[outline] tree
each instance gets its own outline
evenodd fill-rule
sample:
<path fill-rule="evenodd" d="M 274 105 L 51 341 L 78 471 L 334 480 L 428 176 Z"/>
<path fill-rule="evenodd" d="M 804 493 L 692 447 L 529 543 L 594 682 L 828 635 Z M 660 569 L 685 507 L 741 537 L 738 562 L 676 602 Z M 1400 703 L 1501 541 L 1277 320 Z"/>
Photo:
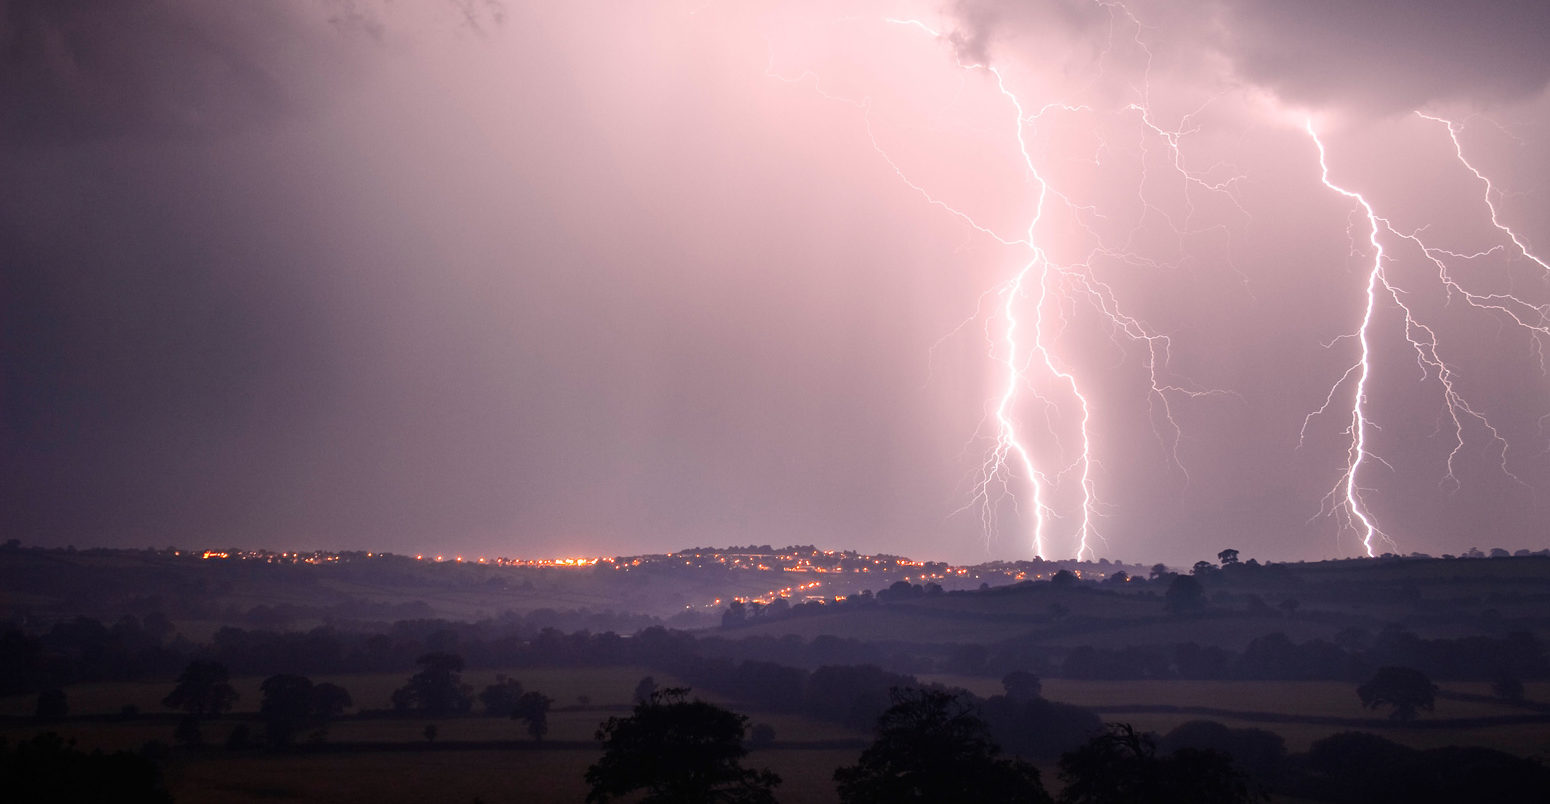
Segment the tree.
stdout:
<path fill-rule="evenodd" d="M 1239 563 L 1239 550 L 1228 548 L 1221 551 L 1217 554 L 1220 564 L 1224 567 L 1228 565 Z"/>
<path fill-rule="evenodd" d="M 512 717 L 524 692 L 523 685 L 515 679 L 501 675 L 497 675 L 495 684 L 488 685 L 478 696 L 488 715 L 496 717 Z"/>
<path fill-rule="evenodd" d="M 1179 575 L 1174 577 L 1164 595 L 1164 604 L 1167 611 L 1174 614 L 1181 614 L 1198 610 L 1204 607 L 1204 591 L 1200 583 L 1195 577 Z"/>
<path fill-rule="evenodd" d="M 877 721 L 875 741 L 863 752 L 857 765 L 838 768 L 834 775 L 842 804 L 870 802 L 932 802 L 973 804 L 1001 802 L 1051 802 L 1036 768 L 1023 760 L 998 757 L 1000 749 L 990 738 L 985 722 L 979 718 L 970 704 L 949 691 L 893 688 L 891 705 Z"/>
<path fill-rule="evenodd" d="M 1423 673 L 1413 668 L 1397 666 L 1383 666 L 1370 679 L 1358 687 L 1357 692 L 1364 707 L 1374 709 L 1384 706 L 1394 707 L 1389 719 L 1407 723 L 1416 717 L 1418 709 L 1433 711 L 1437 686 Z"/>
<path fill-rule="evenodd" d="M 262 697 L 259 710 L 264 723 L 266 738 L 271 746 L 282 747 L 290 744 L 295 733 L 305 727 L 311 718 L 313 683 L 302 675 L 278 674 L 266 678 L 261 684 L 260 689 Z"/>
<path fill-rule="evenodd" d="M 313 707 L 315 715 L 324 720 L 331 719 L 340 715 L 353 705 L 353 700 L 345 689 L 337 685 L 327 682 L 314 685 L 313 690 Z"/>
<path fill-rule="evenodd" d="M 1230 728 L 1220 723 L 1207 720 L 1195 720 L 1179 725 L 1159 740 L 1159 749 L 1176 751 L 1185 748 L 1210 750 L 1231 756 L 1236 767 L 1245 773 L 1264 790 L 1275 789 L 1279 782 L 1285 765 L 1286 751 L 1284 738 L 1274 732 L 1255 728 Z"/>
<path fill-rule="evenodd" d="M 264 721 L 267 738 L 271 746 L 282 747 L 290 744 L 296 732 L 309 728 L 314 729 L 314 737 L 321 738 L 325 732 L 327 721 L 340 714 L 353 703 L 349 695 L 342 687 L 329 683 L 313 684 L 307 677 L 279 673 L 266 679 L 261 684 L 262 700 L 260 704 L 260 715 Z"/>
<path fill-rule="evenodd" d="M 225 665 L 215 661 L 193 660 L 187 665 L 178 678 L 174 690 L 163 699 L 163 705 L 169 708 L 187 711 L 197 718 L 209 714 L 216 714 L 229 710 L 239 696 L 228 682 L 229 673 Z"/>
<path fill-rule="evenodd" d="M 417 710 L 433 715 L 444 715 L 469 711 L 472 705 L 473 699 L 471 686 L 461 682 L 460 674 L 464 666 L 463 658 L 455 653 L 433 652 L 420 656 L 416 661 L 423 669 L 409 678 L 407 685 L 393 692 L 392 699 L 395 709 L 400 711 Z"/>
<path fill-rule="evenodd" d="M 39 693 L 36 700 L 35 711 L 35 718 L 41 721 L 48 721 L 62 719 L 68 714 L 68 699 L 64 690 L 57 688 L 50 688 Z"/>
<path fill-rule="evenodd" d="M 633 691 L 633 699 L 637 704 L 649 701 L 653 695 L 657 690 L 656 682 L 652 676 L 645 676 L 640 679 Z"/>
<path fill-rule="evenodd" d="M 554 699 L 534 690 L 521 694 L 511 714 L 511 718 L 526 721 L 529 734 L 537 741 L 541 741 L 548 730 L 547 716 Z"/>
<path fill-rule="evenodd" d="M 150 758 L 123 751 L 107 754 L 99 750 L 87 753 L 76 748 L 73 740 L 67 741 L 51 731 L 14 743 L 0 738 L 0 798 L 19 804 L 38 802 L 60 803 L 111 802 L 122 804 L 170 804 L 172 798 L 165 790 L 160 769 Z"/>
<path fill-rule="evenodd" d="M 1042 692 L 1042 683 L 1039 677 L 1031 673 L 1020 670 L 1013 670 L 1002 677 L 1002 684 L 1007 697 L 1016 700 L 1025 700 L 1040 697 Z"/>
<path fill-rule="evenodd" d="M 1517 676 L 1505 670 L 1501 670 L 1496 675 L 1491 685 L 1492 694 L 1497 697 L 1510 702 L 1520 702 L 1524 700 L 1525 690 L 1523 683 Z"/>
<path fill-rule="evenodd" d="M 193 748 L 203 745 L 203 736 L 198 717 L 192 714 L 187 714 L 180 718 L 174 732 L 174 740 L 177 744 Z"/>
<path fill-rule="evenodd" d="M 1152 736 L 1137 732 L 1127 723 L 1109 723 L 1105 731 L 1081 747 L 1062 756 L 1059 763 L 1060 775 L 1067 785 L 1060 798 L 1061 804 L 1249 804 L 1257 799 L 1245 777 L 1234 768 L 1231 757 L 1216 751 L 1185 748 L 1159 758 Z"/>
<path fill-rule="evenodd" d="M 647 700 L 636 704 L 631 717 L 611 717 L 600 726 L 595 737 L 603 743 L 604 755 L 586 771 L 585 778 L 590 787 L 586 802 L 600 804 L 644 790 L 643 804 L 720 801 L 735 804 L 773 804 L 773 788 L 780 784 L 780 777 L 769 771 L 742 768 L 741 759 L 747 754 L 743 744 L 748 718 L 705 701 L 687 700 L 688 689 L 669 688 L 652 692 Z"/>

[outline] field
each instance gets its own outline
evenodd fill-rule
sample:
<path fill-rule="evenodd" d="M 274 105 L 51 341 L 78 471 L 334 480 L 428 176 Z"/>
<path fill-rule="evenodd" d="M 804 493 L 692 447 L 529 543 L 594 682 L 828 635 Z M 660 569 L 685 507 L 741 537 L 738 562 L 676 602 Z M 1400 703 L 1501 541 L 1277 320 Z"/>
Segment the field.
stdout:
<path fill-rule="evenodd" d="M 434 719 L 419 717 L 345 717 L 330 725 L 327 740 L 336 750 L 283 754 L 258 751 L 230 752 L 221 747 L 230 731 L 242 723 L 255 730 L 260 678 L 232 679 L 242 698 L 232 712 L 203 726 L 208 746 L 200 750 L 172 749 L 167 764 L 167 782 L 178 802 L 404 802 L 576 802 L 585 797 L 584 771 L 601 755 L 593 734 L 607 717 L 627 714 L 634 688 L 642 676 L 651 674 L 662 687 L 677 683 L 670 677 L 628 667 L 515 669 L 508 674 L 555 699 L 545 743 L 535 746 L 519 721 L 475 715 Z M 69 687 L 70 718 L 47 726 L 87 749 L 137 749 L 149 741 L 170 743 L 178 716 L 160 706 L 169 684 L 119 683 Z M 855 761 L 862 736 L 838 726 L 793 715 L 756 713 L 750 721 L 770 724 L 776 731 L 777 745 L 751 754 L 749 764 L 773 769 L 783 776 L 781 802 L 833 802 L 832 770 Z M 405 675 L 381 674 L 313 678 L 336 683 L 350 691 L 359 709 L 386 709 L 392 690 L 404 684 Z M 0 738 L 24 739 L 46 727 L 31 722 L 32 696 L 0 697 Z M 495 670 L 463 674 L 476 691 L 495 680 Z M 124 704 L 139 706 L 142 716 L 128 720 L 118 716 Z M 851 743 L 855 748 L 807 747 L 814 741 Z M 438 727 L 435 742 L 427 742 L 423 730 L 432 722 Z"/>
<path fill-rule="evenodd" d="M 1496 702 L 1438 698 L 1434 711 L 1422 715 L 1418 728 L 1389 724 L 1381 714 L 1362 708 L 1353 685 L 1339 682 L 1159 681 L 1101 681 L 1045 679 L 1042 692 L 1047 699 L 1084 706 L 1098 712 L 1107 721 L 1121 721 L 1162 734 L 1183 723 L 1201 719 L 1216 720 L 1234 728 L 1258 728 L 1276 732 L 1286 740 L 1288 752 L 1304 752 L 1312 742 L 1335 733 L 1359 729 L 1417 748 L 1463 745 L 1483 746 L 1522 756 L 1550 759 L 1550 730 L 1542 724 L 1510 724 L 1430 729 L 1423 724 L 1429 721 L 1516 715 L 1522 710 Z M 922 678 L 987 696 L 1002 692 L 997 679 L 937 674 Z M 1443 691 L 1488 696 L 1489 684 L 1456 682 L 1439 685 Z M 1533 700 L 1550 700 L 1550 683 L 1527 684 L 1526 696 Z M 1366 721 L 1361 726 L 1286 720 L 1295 719 L 1335 718 Z M 1220 710 L 1209 714 L 1192 711 L 1166 712 L 1152 710 L 1164 707 Z"/>
<path fill-rule="evenodd" d="M 277 801 L 314 802 L 573 802 L 585 797 L 584 771 L 600 754 L 592 736 L 602 719 L 625 712 L 643 669 L 613 668 L 522 668 L 509 674 L 556 699 L 547 741 L 535 746 L 517 722 L 501 718 L 346 717 L 329 727 L 329 747 L 292 754 L 223 750 L 224 737 L 240 722 L 256 729 L 257 678 L 234 679 L 242 697 L 234 713 L 206 724 L 206 749 L 172 749 L 167 766 L 168 783 L 178 801 L 248 804 Z M 1080 681 L 1051 679 L 1044 681 L 1045 697 L 1096 709 L 1103 717 L 1161 733 L 1204 714 L 1155 711 L 1159 707 L 1201 707 L 1249 716 L 1208 716 L 1230 726 L 1269 729 L 1285 737 L 1289 751 L 1304 751 L 1313 741 L 1350 727 L 1306 722 L 1266 722 L 1258 716 L 1364 719 L 1377 724 L 1368 730 L 1419 749 L 1454 744 L 1481 745 L 1525 756 L 1550 757 L 1550 734 L 1541 723 L 1445 729 L 1390 727 L 1360 705 L 1350 684 L 1327 682 Z M 748 764 L 772 769 L 785 778 L 779 795 L 782 802 L 833 802 L 833 769 L 854 762 L 866 737 L 838 726 L 798 716 L 752 713 L 751 720 L 773 725 L 777 743 L 751 753 Z M 151 740 L 168 743 L 177 718 L 159 706 L 166 684 L 120 683 L 70 688 L 71 718 L 49 727 L 77 740 L 84 748 L 136 748 Z M 403 676 L 378 674 L 327 678 L 351 691 L 360 709 L 383 709 Z M 1441 699 L 1423 721 L 1511 714 L 1512 709 L 1492 702 Z M 15 740 L 41 728 L 25 719 L 32 700 L 15 697 L 0 700 L 0 734 Z M 946 675 L 923 678 L 987 695 L 1001 692 L 995 679 Z M 1444 684 L 1444 690 L 1479 695 L 1487 693 L 1487 684 Z M 495 671 L 466 673 L 465 680 L 477 689 L 495 680 Z M 113 717 L 125 703 L 140 706 L 143 716 L 126 721 Z M 1550 682 L 1529 685 L 1529 698 L 1550 699 Z M 435 742 L 426 741 L 423 729 L 432 722 L 438 727 Z M 1055 767 L 1042 763 L 1047 783 L 1055 783 Z M 656 674 L 659 685 L 675 680 Z"/>

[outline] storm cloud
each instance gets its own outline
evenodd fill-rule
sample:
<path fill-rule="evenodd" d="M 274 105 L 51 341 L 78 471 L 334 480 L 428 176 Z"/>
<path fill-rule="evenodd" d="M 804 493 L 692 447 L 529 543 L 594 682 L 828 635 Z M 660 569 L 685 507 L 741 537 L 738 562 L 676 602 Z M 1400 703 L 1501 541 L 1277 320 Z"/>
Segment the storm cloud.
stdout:
<path fill-rule="evenodd" d="M 1456 162 L 1445 127 L 1407 114 L 1417 106 L 1459 111 L 1465 144 L 1500 181 L 1504 217 L 1539 241 L 1550 222 L 1542 196 L 1546 13 L 1535 3 L 1216 3 L 968 2 L 940 5 L 688 4 L 666 8 L 595 3 L 0 2 L 0 530 L 42 544 L 328 547 L 501 554 L 628 553 L 713 543 L 811 543 L 959 560 L 1028 556 L 1031 500 L 1010 495 L 987 512 L 973 505 L 1001 389 L 1002 283 L 1029 255 L 1016 245 L 1038 204 L 1008 92 L 1026 102 L 1023 136 L 1050 194 L 1036 239 L 1069 273 L 1047 321 L 1049 340 L 1091 394 L 1101 555 L 1186 562 L 1228 546 L 1272 559 L 1348 554 L 1360 547 L 1319 509 L 1346 456 L 1340 410 L 1366 265 L 1352 203 L 1322 186 L 1302 118 L 1332 119 L 1331 170 L 1370 193 L 1403 233 L 1423 230 L 1462 253 L 1500 246 L 1475 179 Z M 1364 477 L 1401 550 L 1532 545 L 1550 473 L 1536 421 L 1546 412 L 1533 337 L 1434 292 L 1436 269 L 1395 244 L 1395 278 L 1459 359 L 1461 386 L 1515 446 L 1505 454 L 1472 423 L 1447 494 L 1437 493 L 1451 447 L 1433 378 L 1422 379 L 1392 306 L 1383 308 L 1372 399 L 1387 467 Z M 1072 552 L 1074 408 L 1056 385 L 1014 411 L 1054 471 L 1052 553 Z M 1101 317 L 1077 276 L 1104 282 L 1124 310 L 1170 340 L 1163 384 L 1221 394 L 1148 393 L 1143 346 Z M 1485 289 L 1544 295 L 1533 265 L 1498 248 L 1459 272 Z M 1333 397 L 1336 409 L 1301 430 L 1305 417 Z M 964 64 L 994 64 L 1004 85 Z"/>

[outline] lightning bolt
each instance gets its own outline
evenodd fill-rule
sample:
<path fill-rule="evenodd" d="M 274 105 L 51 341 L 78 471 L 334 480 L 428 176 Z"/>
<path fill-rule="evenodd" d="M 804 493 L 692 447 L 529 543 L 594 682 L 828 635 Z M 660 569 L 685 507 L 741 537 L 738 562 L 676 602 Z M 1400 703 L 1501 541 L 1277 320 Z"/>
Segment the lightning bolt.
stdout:
<path fill-rule="evenodd" d="M 1463 394 L 1456 382 L 1454 369 L 1441 355 L 1436 329 L 1422 321 L 1404 299 L 1404 291 L 1392 282 L 1384 266 L 1388 255 L 1380 238 L 1385 234 L 1408 243 L 1435 268 L 1438 282 L 1448 299 L 1461 299 L 1470 307 L 1495 314 L 1529 334 L 1544 363 L 1543 339 L 1550 336 L 1550 308 L 1535 305 L 1508 293 L 1479 293 L 1468 290 L 1454 275 L 1449 260 L 1474 260 L 1503 249 L 1503 243 L 1470 254 L 1429 245 L 1418 231 L 1402 232 L 1387 218 L 1379 215 L 1364 195 L 1334 183 L 1330 178 L 1325 145 L 1309 119 L 1304 129 L 1317 147 L 1321 181 L 1329 189 L 1356 202 L 1365 217 L 1372 260 L 1368 270 L 1363 313 L 1359 327 L 1352 336 L 1359 344 L 1359 357 L 1332 387 L 1322 406 L 1306 416 L 1298 443 L 1305 439 L 1310 421 L 1333 408 L 1339 389 L 1355 378 L 1349 413 L 1347 460 L 1339 479 L 1324 500 L 1320 513 L 1333 515 L 1360 534 L 1367 556 L 1375 556 L 1380 542 L 1394 547 L 1394 542 L 1378 527 L 1359 483 L 1359 474 L 1366 460 L 1380 460 L 1369 449 L 1369 430 L 1374 428 L 1367 405 L 1373 360 L 1370 338 L 1379 297 L 1386 298 L 1403 317 L 1402 334 L 1413 352 L 1424 379 L 1434 378 L 1440 387 L 1442 402 L 1453 436 L 1452 446 L 1446 458 L 1442 483 L 1453 491 L 1460 486 L 1455 463 L 1465 444 L 1467 422 L 1479 427 L 1496 448 L 1502 474 L 1520 485 L 1528 487 L 1508 466 L 1509 443 L 1489 418 Z M 1450 120 L 1417 111 L 1418 117 L 1445 125 L 1458 162 L 1484 186 L 1483 200 L 1492 226 L 1512 244 L 1521 257 L 1543 268 L 1548 268 L 1515 231 L 1502 222 L 1494 202 L 1495 190 L 1492 182 L 1466 159 L 1458 134 L 1458 126 Z"/>
<path fill-rule="evenodd" d="M 1225 214 L 1250 215 L 1237 194 L 1245 173 L 1226 161 L 1198 171 L 1185 156 L 1185 144 L 1201 129 L 1195 121 L 1220 95 L 1165 123 L 1151 100 L 1152 51 L 1143 37 L 1145 26 L 1122 2 L 1090 0 L 1109 14 L 1109 28 L 1092 85 L 1104 80 L 1114 46 L 1133 47 L 1132 62 L 1143 64 L 1140 83 L 1127 84 L 1121 101 L 1090 105 L 1068 101 L 1084 97 L 1085 89 L 1048 102 L 1034 104 L 997 63 L 965 61 L 956 36 L 918 19 L 889 18 L 884 21 L 953 46 L 957 69 L 986 77 L 1006 104 L 1005 135 L 1017 143 L 1018 170 L 1028 185 L 1033 212 L 1014 234 L 997 230 L 916 179 L 887 149 L 875 130 L 870 100 L 831 96 L 811 72 L 787 81 L 813 80 L 822 96 L 851 104 L 860 111 L 872 149 L 905 187 L 979 236 L 1019 252 L 1002 280 L 982 293 L 973 314 L 932 346 L 932 350 L 974 321 L 984 321 L 987 356 L 998 377 L 971 445 L 988 442 L 961 512 L 976 511 L 989 545 L 1006 506 L 1028 521 L 1028 542 L 1037 556 L 1058 552 L 1057 539 L 1070 538 L 1076 558 L 1095 558 L 1105 506 L 1100 502 L 1098 421 L 1107 409 L 1093 389 L 1101 386 L 1071 358 L 1068 340 L 1081 315 L 1095 315 L 1117 348 L 1138 352 L 1155 435 L 1174 468 L 1189 483 L 1180 448 L 1183 433 L 1173 407 L 1181 400 L 1237 395 L 1174 378 L 1171 339 L 1131 314 L 1102 273 L 1106 264 L 1144 271 L 1173 265 L 1135 252 L 1149 218 L 1175 233 L 1182 253 L 1186 238 L 1215 230 L 1232 237 L 1226 222 L 1200 227 L 1196 202 L 1208 194 L 1226 200 Z M 1442 410 L 1439 429 L 1451 439 L 1440 484 L 1451 492 L 1461 486 L 1459 456 L 1476 433 L 1485 435 L 1506 477 L 1526 486 L 1510 468 L 1508 438 L 1467 395 L 1436 324 L 1411 297 L 1407 283 L 1419 282 L 1475 312 L 1492 316 L 1528 335 L 1544 369 L 1550 336 L 1550 305 L 1539 305 L 1512 293 L 1472 290 L 1466 268 L 1489 255 L 1507 255 L 1533 264 L 1550 277 L 1550 262 L 1540 256 L 1499 210 L 1500 190 L 1466 155 L 1459 123 L 1417 110 L 1418 118 L 1444 127 L 1457 163 L 1480 185 L 1482 204 L 1499 241 L 1480 248 L 1443 247 L 1424 228 L 1407 231 L 1380 213 L 1369 197 L 1332 177 L 1326 145 L 1310 117 L 1301 126 L 1316 149 L 1321 186 L 1353 204 L 1348 234 L 1364 268 L 1360 318 L 1353 330 L 1324 345 L 1354 344 L 1356 352 L 1297 431 L 1300 449 L 1316 422 L 1327 416 L 1343 421 L 1344 459 L 1314 518 L 1333 516 L 1342 531 L 1354 533 L 1369 557 L 1397 545 L 1373 513 L 1375 467 L 1389 465 L 1375 448 L 1379 426 L 1373 403 L 1381 326 L 1393 318 L 1424 383 L 1436 383 Z M 1136 220 L 1128 231 L 1113 232 L 1112 219 L 1056 184 L 1059 166 L 1047 168 L 1036 155 L 1040 123 L 1050 115 L 1088 116 L 1098 126 L 1131 119 L 1140 152 Z M 1177 180 L 1171 190 L 1183 205 L 1167 207 L 1154 195 L 1157 166 Z M 1055 232 L 1068 218 L 1080 243 L 1057 241 Z M 1432 268 L 1431 278 L 1393 273 L 1413 264 Z M 1104 160 L 1109 144 L 1096 133 L 1092 165 Z M 1087 249 L 1085 256 L 1067 253 L 1072 245 Z M 1057 531 L 1057 520 L 1075 520 Z"/>
<path fill-rule="evenodd" d="M 1348 433 L 1351 437 L 1343 474 L 1325 498 L 1325 509 L 1340 516 L 1359 530 L 1365 550 L 1369 556 L 1375 556 L 1375 541 L 1389 539 L 1377 527 L 1358 483 L 1359 472 L 1368 456 L 1368 432 L 1370 424 L 1367 409 L 1367 392 L 1372 366 L 1371 331 L 1380 287 L 1387 287 L 1383 270 L 1384 248 L 1379 236 L 1380 222 L 1371 204 L 1360 194 L 1333 183 L 1329 176 L 1326 147 L 1309 119 L 1304 128 L 1317 147 L 1321 183 L 1329 189 L 1356 202 L 1363 211 L 1368 225 L 1368 242 L 1372 250 L 1372 258 L 1365 286 L 1365 301 L 1361 323 L 1354 336 L 1360 345 L 1358 361 L 1347 369 L 1328 395 L 1323 406 L 1306 417 L 1300 437 L 1305 437 L 1309 421 L 1331 408 L 1340 387 L 1355 376 Z"/>
<path fill-rule="evenodd" d="M 1550 265 L 1538 256 L 1532 253 L 1516 232 L 1501 222 L 1493 197 L 1498 195 L 1490 179 L 1481 173 L 1466 157 L 1459 136 L 1460 126 L 1448 119 L 1416 111 L 1418 117 L 1445 125 L 1458 162 L 1466 168 L 1483 186 L 1482 199 L 1488 210 L 1491 223 L 1495 228 L 1507 236 L 1521 255 L 1536 264 L 1542 269 L 1550 272 Z"/>
<path fill-rule="evenodd" d="M 1013 128 L 1023 171 L 1034 186 L 1035 207 L 1021 237 L 1000 236 L 974 221 L 970 215 L 942 202 L 908 177 L 872 137 L 873 147 L 909 187 L 1000 243 L 1026 249 L 1027 257 L 996 290 L 1002 323 L 999 346 L 990 344 L 1004 381 L 992 413 L 993 445 L 982 464 L 969 506 L 978 508 L 987 539 L 997 530 L 996 508 L 1003 499 L 1029 499 L 1033 504 L 1031 545 L 1036 555 L 1048 555 L 1050 521 L 1059 515 L 1047 501 L 1048 490 L 1073 477 L 1080 497 L 1074 555 L 1078 558 L 1095 558 L 1095 542 L 1102 538 L 1095 524 L 1100 515 L 1094 472 L 1097 466 L 1092 428 L 1094 404 L 1077 374 L 1058 355 L 1058 345 L 1050 333 L 1062 330 L 1067 322 L 1059 311 L 1067 300 L 1081 297 L 1108 322 L 1115 338 L 1143 344 L 1150 399 L 1164 427 L 1157 437 L 1182 473 L 1178 452 L 1180 432 L 1170 400 L 1174 395 L 1196 398 L 1225 392 L 1166 381 L 1162 372 L 1171 354 L 1171 339 L 1153 331 L 1123 310 L 1112 288 L 1093 274 L 1092 264 L 1057 265 L 1038 241 L 1048 201 L 1053 197 L 1078 216 L 1087 209 L 1053 188 L 1037 166 L 1028 137 L 1029 128 L 1050 111 L 1091 112 L 1089 107 L 1051 101 L 1033 113 L 994 65 L 959 62 L 959 68 L 988 74 L 1015 114 Z M 1041 469 L 1016 415 L 1026 392 L 1048 410 L 1059 406 L 1047 393 L 1051 384 L 1074 406 L 1078 429 L 1074 458 L 1051 472 Z M 1211 183 L 1186 169 L 1179 142 L 1188 133 L 1166 129 L 1152 122 L 1148 105 L 1131 102 L 1124 110 L 1138 113 L 1145 127 L 1164 141 L 1172 156 L 1172 167 L 1191 185 L 1216 193 L 1228 193 L 1238 176 Z M 1121 247 L 1106 245 L 1098 232 L 1084 224 L 1082 228 L 1098 242 L 1092 253 L 1152 267 L 1156 263 L 1135 257 Z M 939 40 L 945 38 L 938 30 L 916 19 L 887 19 L 888 23 L 918 29 Z M 1129 18 L 1136 26 L 1135 41 L 1144 51 L 1139 22 Z M 1023 496 L 1012 491 L 1019 481 L 1027 485 Z M 1032 310 L 1032 321 L 1024 324 L 1024 306 Z M 1104 4 L 1113 16 L 1119 4 Z M 1170 219 L 1174 232 L 1184 232 Z M 1046 379 L 1041 393 L 1038 376 Z"/>

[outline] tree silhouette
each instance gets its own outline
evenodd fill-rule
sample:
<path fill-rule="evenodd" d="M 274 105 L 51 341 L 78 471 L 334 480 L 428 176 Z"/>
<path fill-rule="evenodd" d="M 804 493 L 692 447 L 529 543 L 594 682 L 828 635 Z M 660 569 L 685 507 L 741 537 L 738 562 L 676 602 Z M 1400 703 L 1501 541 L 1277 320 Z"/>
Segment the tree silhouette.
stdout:
<path fill-rule="evenodd" d="M 462 656 L 443 652 L 434 652 L 420 656 L 416 661 L 423 669 L 408 679 L 408 683 L 394 692 L 391 698 L 395 709 L 401 711 L 416 710 L 433 715 L 444 715 L 469 711 L 473 703 L 472 687 L 461 682 L 460 674 L 464 666 Z"/>
<path fill-rule="evenodd" d="M 843 804 L 870 802 L 930 802 L 974 804 L 1001 802 L 1051 802 L 1041 783 L 1037 768 L 1021 760 L 998 757 L 1000 749 L 990 738 L 985 722 L 976 715 L 972 706 L 951 692 L 894 687 L 891 693 L 892 705 L 878 718 L 875 741 L 863 752 L 857 765 L 839 768 L 834 775 Z"/>
<path fill-rule="evenodd" d="M 1217 556 L 1221 565 L 1225 566 L 1239 563 L 1239 550 L 1228 548 L 1219 552 Z"/>
<path fill-rule="evenodd" d="M 266 679 L 261 683 L 262 700 L 260 704 L 260 714 L 264 721 L 267 739 L 272 746 L 282 747 L 290 744 L 296 732 L 309 728 L 314 729 L 314 737 L 322 738 L 328 720 L 342 713 L 352 702 L 347 691 L 332 683 L 314 684 L 308 679 L 299 675 L 279 674 Z"/>
<path fill-rule="evenodd" d="M 337 685 L 327 682 L 314 685 L 313 690 L 313 708 L 315 716 L 325 720 L 337 717 L 353 705 L 353 700 L 345 689 Z"/>
<path fill-rule="evenodd" d="M 1059 799 L 1062 804 L 1249 804 L 1257 799 L 1245 777 L 1234 768 L 1231 757 L 1216 751 L 1185 748 L 1159 758 L 1152 738 L 1124 723 L 1110 723 L 1105 731 L 1081 747 L 1062 756 L 1059 763 L 1060 775 L 1066 786 Z"/>
<path fill-rule="evenodd" d="M 511 717 L 524 691 L 521 681 L 498 674 L 495 683 L 486 687 L 478 696 L 488 715 L 499 717 Z"/>
<path fill-rule="evenodd" d="M 1174 577 L 1164 595 L 1164 605 L 1168 612 L 1175 614 L 1181 614 L 1198 610 L 1204 607 L 1204 591 L 1200 583 L 1194 576 L 1179 575 Z"/>
<path fill-rule="evenodd" d="M 585 800 L 590 804 L 600 804 L 644 790 L 643 804 L 675 804 L 679 802 L 727 802 L 731 804 L 774 804 L 772 789 L 780 783 L 780 776 L 766 770 L 744 769 L 740 760 L 747 754 L 743 744 L 748 718 L 704 701 L 687 699 L 688 689 L 668 688 L 653 692 L 646 701 L 638 703 L 629 718 L 609 717 L 595 734 L 604 747 L 604 755 L 586 771 L 585 778 L 591 788 Z"/>
<path fill-rule="evenodd" d="M 228 711 L 239 696 L 228 682 L 229 673 L 225 665 L 215 661 L 193 660 L 187 665 L 178 678 L 174 689 L 163 700 L 163 705 L 169 708 L 185 710 L 196 717 Z"/>
<path fill-rule="evenodd" d="M 1522 702 L 1525 697 L 1525 689 L 1521 680 L 1509 671 L 1499 670 L 1492 681 L 1491 688 L 1493 695 L 1504 700 L 1512 702 Z"/>
<path fill-rule="evenodd" d="M 1364 707 L 1374 709 L 1384 706 L 1393 706 L 1390 719 L 1406 723 L 1416 717 L 1418 709 L 1433 710 L 1437 688 L 1425 674 L 1413 668 L 1397 666 L 1380 667 L 1371 679 L 1358 686 L 1357 693 Z"/>
<path fill-rule="evenodd" d="M 548 731 L 547 715 L 554 700 L 548 696 L 535 691 L 529 691 L 521 695 L 513 709 L 511 718 L 526 721 L 528 731 L 535 741 L 541 741 Z"/>
<path fill-rule="evenodd" d="M 85 804 L 89 802 L 114 802 L 122 804 L 170 804 L 172 798 L 165 790 L 160 770 L 154 762 L 144 756 L 123 752 L 107 754 L 99 750 L 87 753 L 76 748 L 73 740 L 67 741 L 51 731 L 13 744 L 0 738 L 0 799 L 18 804 L 45 802 L 52 804 Z"/>
<path fill-rule="evenodd" d="M 68 714 L 68 699 L 64 690 L 57 688 L 50 688 L 39 693 L 36 700 L 35 711 L 35 718 L 41 721 L 48 721 L 62 719 Z"/>
<path fill-rule="evenodd" d="M 1016 700 L 1026 700 L 1040 697 L 1042 693 L 1042 683 L 1039 677 L 1026 671 L 1014 670 L 1004 675 L 1001 681 L 1007 697 Z"/>
<path fill-rule="evenodd" d="M 311 720 L 313 683 L 308 679 L 299 675 L 279 674 L 265 678 L 260 687 L 262 697 L 259 710 L 264 722 L 266 737 L 271 746 L 282 747 L 291 744 L 295 732 L 303 728 Z"/>
<path fill-rule="evenodd" d="M 642 703 L 650 700 L 652 696 L 657 690 L 657 684 L 652 676 L 644 676 L 638 682 L 633 691 L 633 700 L 637 703 Z"/>

